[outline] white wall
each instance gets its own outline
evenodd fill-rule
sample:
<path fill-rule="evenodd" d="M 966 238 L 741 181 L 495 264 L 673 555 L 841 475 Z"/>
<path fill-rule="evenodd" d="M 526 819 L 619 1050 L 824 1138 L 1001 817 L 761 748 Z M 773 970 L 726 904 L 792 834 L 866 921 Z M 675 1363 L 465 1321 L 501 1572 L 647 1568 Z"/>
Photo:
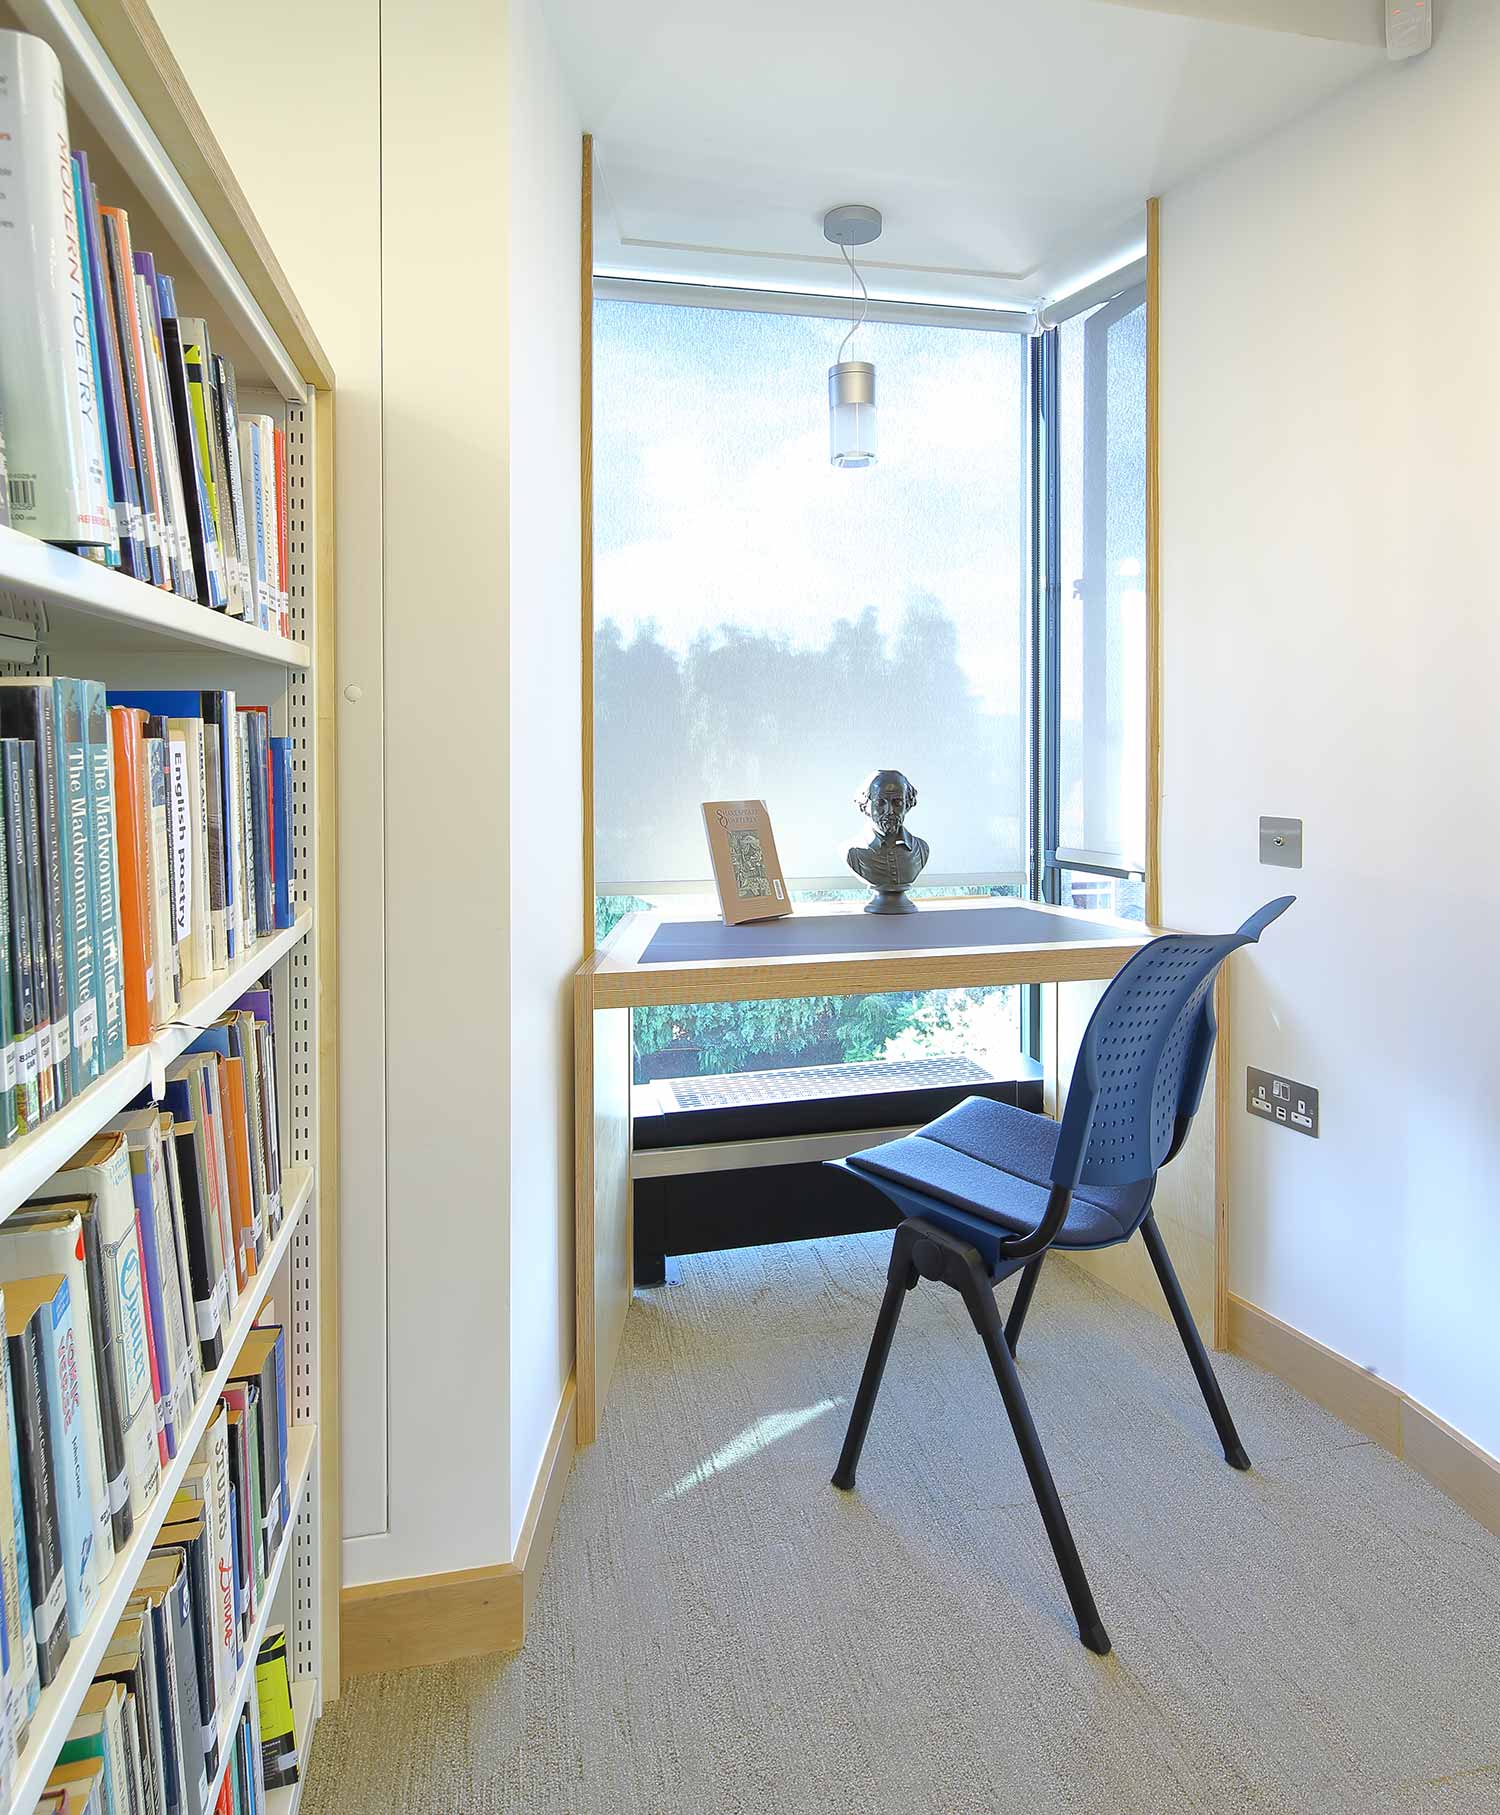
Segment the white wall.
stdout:
<path fill-rule="evenodd" d="M 571 1363 L 571 1039 L 564 994 L 580 952 L 577 237 L 579 128 L 557 77 L 536 0 L 439 0 L 421 9 L 373 0 L 266 0 L 250 11 L 193 0 L 155 0 L 164 29 L 325 345 L 339 380 L 339 684 L 362 693 L 340 703 L 344 1579 L 351 1584 L 478 1566 L 509 1558 Z"/>
<path fill-rule="evenodd" d="M 1500 483 L 1500 9 L 1487 0 L 1443 0 L 1437 45 L 1426 58 L 1380 71 L 1294 128 L 1163 198 L 1162 226 L 1162 450 L 1164 667 L 1164 912 L 1169 925 L 1222 928 L 1284 888 L 1300 898 L 1257 951 L 1234 960 L 1231 1290 L 1390 1380 L 1492 1452 L 1500 1452 L 1500 956 L 1497 938 L 1500 622 L 1493 562 Z M 1323 1091 L 1318 1142 L 1252 1122 L 1239 1102 L 1247 1063 L 1281 1070 Z M 1258 865 L 1255 822 L 1261 812 L 1303 817 L 1307 856 L 1300 874 Z"/>
<path fill-rule="evenodd" d="M 511 1109 L 510 1546 L 513 1551 L 573 1359 L 572 973 L 582 955 L 581 647 L 579 629 L 579 283 L 580 121 L 565 88 L 538 0 L 509 0 L 510 248 L 510 468 L 510 747 L 511 915 L 510 1105 Z"/>

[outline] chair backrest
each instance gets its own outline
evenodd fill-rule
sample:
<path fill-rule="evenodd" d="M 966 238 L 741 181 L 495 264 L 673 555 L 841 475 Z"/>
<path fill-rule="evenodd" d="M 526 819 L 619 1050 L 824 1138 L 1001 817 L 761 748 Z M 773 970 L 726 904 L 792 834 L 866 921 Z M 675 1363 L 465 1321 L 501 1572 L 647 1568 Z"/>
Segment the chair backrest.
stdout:
<path fill-rule="evenodd" d="M 1116 975 L 1095 1008 L 1077 1055 L 1052 1169 L 1053 1184 L 1067 1187 L 1135 1184 L 1149 1180 L 1181 1147 L 1200 1101 L 1216 1033 L 1212 986 L 1219 967 L 1233 950 L 1258 940 L 1262 931 L 1294 902 L 1292 896 L 1271 900 L 1231 935 L 1164 935 L 1139 950 Z"/>

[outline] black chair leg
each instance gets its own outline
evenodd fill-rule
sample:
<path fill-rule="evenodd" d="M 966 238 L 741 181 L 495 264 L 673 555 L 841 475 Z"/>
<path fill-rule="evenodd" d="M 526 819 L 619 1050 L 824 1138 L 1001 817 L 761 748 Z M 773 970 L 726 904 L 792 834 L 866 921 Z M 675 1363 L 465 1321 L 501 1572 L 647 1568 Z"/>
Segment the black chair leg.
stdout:
<path fill-rule="evenodd" d="M 970 1268 L 956 1281 L 984 1344 L 1077 1622 L 1081 1643 L 1100 1656 L 1109 1654 L 1111 1646 L 1100 1617 L 1025 1398 L 999 1318 L 992 1287 L 975 1253 Z"/>
<path fill-rule="evenodd" d="M 904 1224 L 896 1230 L 885 1293 L 836 1470 L 832 1478 L 833 1485 L 846 1490 L 854 1489 L 860 1455 L 906 1293 L 915 1285 L 918 1276 L 911 1260 L 912 1237 Z"/>
<path fill-rule="evenodd" d="M 1153 1214 L 1148 1212 L 1141 1226 L 1141 1233 L 1221 1443 L 1226 1461 L 1237 1470 L 1248 1470 L 1252 1464 L 1241 1443 L 1206 1350 L 1182 1290 Z"/>
<path fill-rule="evenodd" d="M 1020 1336 L 1030 1305 L 1045 1255 L 1045 1250 L 1026 1264 L 1021 1274 L 1005 1325 L 1004 1334 L 1006 1344 L 1012 1356 L 1016 1354 Z"/>

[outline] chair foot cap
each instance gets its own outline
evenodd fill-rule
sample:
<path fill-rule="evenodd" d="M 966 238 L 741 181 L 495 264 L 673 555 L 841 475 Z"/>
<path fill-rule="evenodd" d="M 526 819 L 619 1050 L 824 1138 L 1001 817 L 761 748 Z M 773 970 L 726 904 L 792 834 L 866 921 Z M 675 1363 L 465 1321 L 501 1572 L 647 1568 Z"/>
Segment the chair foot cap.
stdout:
<path fill-rule="evenodd" d="M 1105 1656 L 1110 1655 L 1112 1647 L 1107 1634 L 1101 1623 L 1096 1622 L 1091 1626 L 1079 1626 L 1079 1636 L 1083 1645 L 1096 1655 Z"/>
<path fill-rule="evenodd" d="M 1232 1467 L 1240 1471 L 1248 1471 L 1251 1467 L 1251 1461 L 1243 1447 L 1238 1445 L 1225 1449 L 1225 1461 Z"/>
<path fill-rule="evenodd" d="M 832 1485 L 843 1491 L 853 1491 L 855 1484 L 855 1475 L 853 1470 L 847 1470 L 839 1469 L 831 1478 Z"/>

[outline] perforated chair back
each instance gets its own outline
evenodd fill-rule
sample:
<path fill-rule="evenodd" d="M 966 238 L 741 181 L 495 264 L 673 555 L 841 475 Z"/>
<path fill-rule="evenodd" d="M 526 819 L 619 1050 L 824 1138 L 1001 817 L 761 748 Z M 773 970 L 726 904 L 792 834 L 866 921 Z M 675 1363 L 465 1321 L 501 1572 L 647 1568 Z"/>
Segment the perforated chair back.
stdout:
<path fill-rule="evenodd" d="M 1117 974 L 1095 1008 L 1079 1048 L 1052 1167 L 1052 1184 L 1069 1187 L 1137 1184 L 1148 1180 L 1181 1148 L 1202 1096 L 1216 1033 L 1212 986 L 1221 963 L 1236 949 L 1253 942 L 1296 898 L 1287 895 L 1267 903 L 1234 933 L 1223 935 L 1166 935 L 1141 948 Z"/>

